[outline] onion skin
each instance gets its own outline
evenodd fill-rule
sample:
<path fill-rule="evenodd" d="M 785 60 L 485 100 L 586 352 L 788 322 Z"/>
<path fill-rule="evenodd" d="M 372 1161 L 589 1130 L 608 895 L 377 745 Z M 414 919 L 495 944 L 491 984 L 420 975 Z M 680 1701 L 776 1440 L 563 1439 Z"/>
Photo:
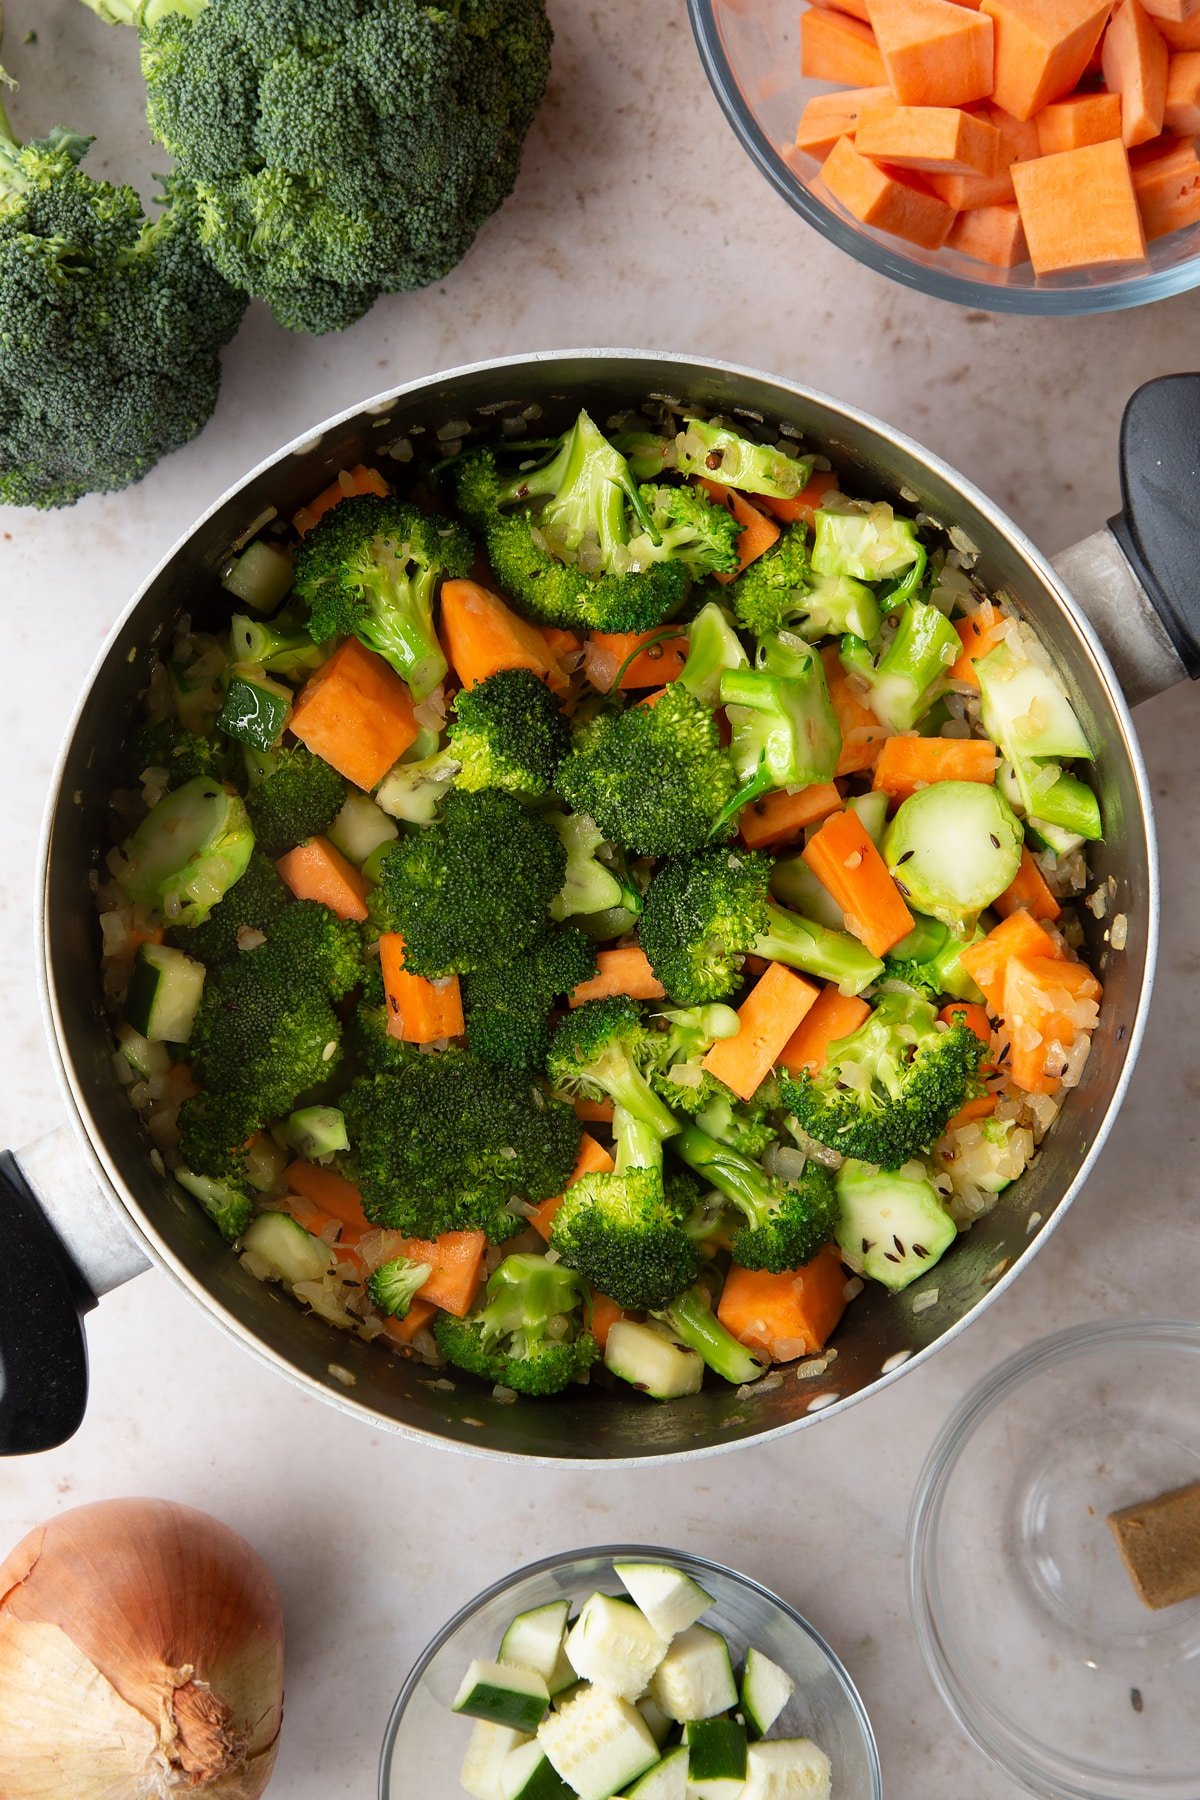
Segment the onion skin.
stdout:
<path fill-rule="evenodd" d="M 0 1565 L 0 1792 L 6 1800 L 31 1800 L 43 1794 L 78 1800 L 123 1792 L 152 1799 L 183 1793 L 219 1800 L 257 1800 L 271 1777 L 283 1717 L 283 1621 L 278 1591 L 266 1565 L 235 1532 L 203 1512 L 161 1500 L 123 1499 L 73 1509 L 31 1532 Z"/>

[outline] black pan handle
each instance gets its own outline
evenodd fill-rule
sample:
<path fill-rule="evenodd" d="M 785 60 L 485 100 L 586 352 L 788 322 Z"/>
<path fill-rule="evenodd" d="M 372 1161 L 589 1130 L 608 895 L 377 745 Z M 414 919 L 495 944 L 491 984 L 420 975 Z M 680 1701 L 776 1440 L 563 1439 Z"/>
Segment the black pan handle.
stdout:
<path fill-rule="evenodd" d="M 1200 372 L 1161 377 L 1137 389 L 1125 408 L 1120 437 L 1120 468 L 1123 510 L 1109 525 L 1158 615 L 1189 676 L 1200 677 Z"/>
<path fill-rule="evenodd" d="M 10 1152 L 0 1153 L 0 1455 L 20 1455 L 53 1449 L 69 1439 L 80 1426 L 86 1406 L 88 1385 L 87 1354 L 82 1319 L 97 1301 L 53 1230 Z"/>

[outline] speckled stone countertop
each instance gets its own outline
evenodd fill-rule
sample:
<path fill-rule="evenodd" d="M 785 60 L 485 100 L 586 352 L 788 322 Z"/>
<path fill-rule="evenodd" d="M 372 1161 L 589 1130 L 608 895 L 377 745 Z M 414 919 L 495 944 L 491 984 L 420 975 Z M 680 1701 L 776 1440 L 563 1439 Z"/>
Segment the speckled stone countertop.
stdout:
<path fill-rule="evenodd" d="M 912 1639 L 904 1593 L 903 1534 L 908 1497 L 924 1454 L 948 1410 L 978 1376 L 1031 1337 L 1079 1319 L 1142 1313 L 1194 1317 L 1199 1069 L 1194 1027 L 1200 868 L 1192 770 L 1200 701 L 1180 688 L 1137 714 L 1160 814 L 1165 912 L 1159 980 L 1145 1049 L 1123 1113 L 1089 1187 L 1039 1259 L 965 1337 L 876 1400 L 777 1445 L 687 1467 L 594 1474 L 484 1465 L 377 1435 L 280 1383 L 229 1341 L 157 1273 L 108 1297 L 89 1324 L 94 1396 L 79 1437 L 54 1455 L 6 1466 L 0 1485 L 0 1550 L 56 1508 L 122 1492 L 173 1495 L 219 1513 L 267 1553 L 283 1587 L 290 1632 L 287 1717 L 275 1791 L 294 1800 L 370 1795 L 388 1707 L 412 1659 L 453 1608 L 504 1571 L 547 1551 L 592 1541 L 661 1541 L 732 1562 L 786 1594 L 841 1651 L 874 1719 L 892 1800 L 1000 1800 L 1016 1791 L 962 1740 L 931 1689 Z M 872 277 L 802 227 L 757 176 L 728 133 L 697 64 L 681 0 L 550 0 L 558 35 L 552 94 L 529 145 L 519 190 L 457 270 L 431 292 L 386 301 L 349 333 L 324 341 L 287 337 L 256 307 L 229 353 L 220 408 L 203 437 L 130 492 L 55 515 L 0 513 L 5 678 L 0 763 L 7 853 L 0 868 L 0 1141 L 19 1145 L 62 1120 L 35 997 L 35 852 L 48 776 L 81 682 L 113 620 L 149 568 L 204 507 L 259 458 L 321 418 L 399 380 L 493 354 L 585 343 L 647 345 L 748 362 L 824 388 L 905 428 L 989 491 L 1051 553 L 1097 527 L 1117 507 L 1116 433 L 1123 402 L 1142 380 L 1195 364 L 1200 295 L 1098 320 L 1028 321 L 957 311 Z M 132 36 L 104 30 L 75 0 L 9 0 L 9 58 L 23 77 L 11 111 L 31 135 L 59 119 L 101 136 L 93 166 L 134 177 L 154 164 L 138 121 Z"/>

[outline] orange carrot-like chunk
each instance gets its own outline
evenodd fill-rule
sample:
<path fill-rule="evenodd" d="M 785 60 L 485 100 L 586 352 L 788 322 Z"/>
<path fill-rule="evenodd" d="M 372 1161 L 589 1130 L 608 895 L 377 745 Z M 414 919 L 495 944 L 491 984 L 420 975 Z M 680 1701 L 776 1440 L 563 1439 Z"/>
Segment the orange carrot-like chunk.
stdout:
<path fill-rule="evenodd" d="M 567 1183 L 568 1188 L 588 1173 L 609 1172 L 615 1168 L 614 1158 L 595 1138 L 585 1132 L 582 1136 L 576 1164 Z M 562 1204 L 563 1195 L 547 1198 L 529 1214 L 529 1223 L 548 1243 L 554 1218 Z"/>
<path fill-rule="evenodd" d="M 1129 149 L 1155 138 L 1162 132 L 1167 94 L 1169 53 L 1165 42 L 1138 0 L 1118 0 L 1102 42 L 1102 68 L 1107 89 L 1120 97 L 1122 140 Z"/>
<path fill-rule="evenodd" d="M 864 772 L 874 767 L 888 733 L 887 729 L 864 703 L 841 662 L 836 645 L 830 645 L 821 653 L 828 691 L 841 735 L 842 746 L 835 772 L 835 777 Z"/>
<path fill-rule="evenodd" d="M 947 739 L 902 735 L 889 738 L 884 744 L 874 770 L 873 787 L 903 801 L 921 787 L 948 780 L 994 784 L 999 755 L 994 745 L 983 739 Z"/>
<path fill-rule="evenodd" d="M 823 160 L 842 136 L 854 137 L 858 123 L 865 109 L 891 98 L 891 90 L 885 86 L 873 86 L 816 95 L 807 104 L 797 126 L 794 150 Z M 767 505 L 767 509 L 779 517 L 773 506 Z M 765 506 L 768 498 L 761 495 L 760 499 Z"/>
<path fill-rule="evenodd" d="M 838 492 L 838 477 L 834 471 L 814 469 L 805 486 L 798 494 L 788 497 L 758 495 L 756 499 L 760 508 L 782 523 L 792 523 L 799 520 L 811 527 L 816 512 L 821 508 L 828 496 Z"/>
<path fill-rule="evenodd" d="M 1012 163 L 1033 158 L 1040 154 L 1037 122 L 1017 120 L 994 104 L 985 102 L 968 109 L 976 116 L 992 126 L 999 133 L 999 147 L 995 172 L 992 176 L 929 173 L 926 178 L 928 185 L 951 206 L 960 211 L 1015 202 L 1011 173 Z"/>
<path fill-rule="evenodd" d="M 405 968 L 404 941 L 400 933 L 385 933 L 380 937 L 379 947 L 386 1002 L 388 1035 L 400 1041 L 419 1045 L 461 1036 L 465 1029 L 459 978 L 455 975 L 435 980 L 412 974 Z"/>
<path fill-rule="evenodd" d="M 992 1028 L 986 1008 L 976 1003 L 961 1001 L 953 1001 L 939 1009 L 938 1020 L 950 1025 L 960 1022 L 964 1024 L 986 1045 L 990 1046 L 992 1038 Z"/>
<path fill-rule="evenodd" d="M 1131 159 L 1133 184 L 1147 240 L 1151 241 L 1183 227 L 1200 222 L 1200 159 L 1195 138 L 1165 138 L 1136 150 Z"/>
<path fill-rule="evenodd" d="M 718 1319 L 740 1343 L 776 1362 L 791 1361 L 823 1349 L 845 1310 L 847 1278 L 836 1247 L 828 1244 L 805 1266 L 777 1275 L 731 1265 L 717 1308 Z"/>
<path fill-rule="evenodd" d="M 825 1064 L 830 1045 L 856 1030 L 870 1015 L 870 1006 L 859 997 L 843 995 L 834 983 L 823 986 L 818 998 L 780 1054 L 778 1061 L 790 1074 L 799 1075 L 804 1069 L 814 1073 Z"/>
<path fill-rule="evenodd" d="M 997 645 L 1008 623 L 1004 615 L 988 602 L 987 606 L 991 616 L 986 619 L 978 610 L 955 622 L 955 627 L 963 646 L 962 654 L 949 670 L 954 681 L 968 682 L 978 689 L 978 680 L 973 664 Z"/>
<path fill-rule="evenodd" d="M 739 1030 L 734 1036 L 717 1040 L 703 1059 L 702 1067 L 742 1099 L 751 1099 L 801 1022 L 817 1000 L 821 990 L 817 985 L 773 961 L 738 1008 Z"/>
<path fill-rule="evenodd" d="M 1014 165 L 1012 176 L 1033 267 L 1040 274 L 1104 264 L 1128 264 L 1145 260 L 1145 242 L 1127 151 L 1121 142 L 1112 140 Z"/>
<path fill-rule="evenodd" d="M 664 636 L 663 628 L 647 632 L 613 633 L 591 632 L 588 637 L 585 670 L 588 680 L 599 692 L 622 691 L 659 687 L 679 678 L 689 653 L 687 635 Z"/>
<path fill-rule="evenodd" d="M 964 947 L 958 956 L 962 965 L 984 995 L 992 1012 L 998 1014 L 1003 1010 L 1005 973 L 1008 963 L 1018 958 L 1045 958 L 1059 955 L 1055 942 L 1029 912 L 1022 908 L 1013 912 L 979 942 Z"/>
<path fill-rule="evenodd" d="M 1012 883 L 993 903 L 995 910 L 1006 917 L 1023 907 L 1035 920 L 1052 922 L 1060 917 L 1062 909 L 1046 882 L 1028 846 L 1022 848 L 1020 867 Z"/>
<path fill-rule="evenodd" d="M 366 1217 L 360 1192 L 356 1185 L 330 1167 L 297 1160 L 284 1170 L 283 1181 L 285 1188 L 303 1196 L 323 1213 L 339 1220 L 343 1226 L 341 1243 L 352 1244 L 372 1228 Z"/>
<path fill-rule="evenodd" d="M 991 99 L 1016 119 L 1027 120 L 1042 108 L 1073 90 L 1088 66 L 1108 19 L 1113 0 L 982 0 L 982 12 L 994 21 L 995 68 Z"/>
<path fill-rule="evenodd" d="M 1200 52 L 1184 52 L 1171 56 L 1168 66 L 1167 90 L 1164 111 L 1164 128 L 1167 133 L 1194 134 L 1200 131 Z"/>
<path fill-rule="evenodd" d="M 1071 95 L 1043 109 L 1036 117 L 1040 154 L 1047 155 L 1081 147 L 1087 144 L 1121 137 L 1122 109 L 1120 95 L 1111 91 Z"/>
<path fill-rule="evenodd" d="M 418 735 L 409 688 L 388 664 L 354 638 L 346 640 L 308 681 L 295 704 L 289 725 L 293 734 L 347 779 L 364 790 L 373 789 Z"/>
<path fill-rule="evenodd" d="M 843 807 L 842 795 L 832 782 L 812 784 L 792 792 L 781 790 L 766 795 L 744 807 L 738 815 L 738 829 L 743 843 L 750 849 L 762 849 L 786 843 L 798 837 L 804 829 Z"/>
<path fill-rule="evenodd" d="M 316 901 L 326 906 L 341 918 L 360 922 L 368 918 L 365 878 L 333 844 L 323 837 L 315 837 L 298 846 L 277 861 L 276 866 L 281 879 L 297 899 Z"/>
<path fill-rule="evenodd" d="M 568 998 L 568 1006 L 573 1009 L 591 1000 L 620 996 L 641 1000 L 651 1000 L 665 998 L 665 990 L 655 975 L 645 952 L 636 944 L 600 951 L 597 956 L 598 974 L 577 986 Z"/>
<path fill-rule="evenodd" d="M 1012 1047 L 1007 1069 L 1013 1085 L 1029 1092 L 1054 1094 L 1061 1088 L 1061 1067 L 1056 1067 L 1057 1049 L 1069 1051 L 1081 1033 L 1080 1014 L 1093 1016 L 1103 993 L 1100 982 L 1084 965 L 1063 959 L 1030 956 L 1013 959 L 1006 967 L 1003 1002 L 1004 1025 Z"/>
<path fill-rule="evenodd" d="M 857 220 L 931 250 L 942 247 L 955 217 L 952 209 L 918 175 L 885 169 L 860 154 L 848 138 L 841 139 L 825 161 L 818 180 Z M 951 0 L 940 0 L 949 7 Z"/>
<path fill-rule="evenodd" d="M 872 104 L 862 112 L 854 138 L 858 153 L 889 165 L 924 172 L 977 175 L 990 178 L 996 174 L 1000 150 L 1000 133 L 993 125 L 962 108 L 935 106 L 900 106 L 893 101 Z"/>
<path fill-rule="evenodd" d="M 978 207 L 962 213 L 956 220 L 947 240 L 947 247 L 975 260 L 1000 268 L 1010 268 L 1028 260 L 1028 250 L 1019 211 L 1015 203 Z"/>
<path fill-rule="evenodd" d="M 471 579 L 444 581 L 441 591 L 441 620 L 447 656 L 463 687 L 470 689 L 493 674 L 506 669 L 528 668 L 556 692 L 563 693 L 569 684 L 541 629 L 518 615 L 491 591 Z"/>
<path fill-rule="evenodd" d="M 615 1301 L 593 1288 L 589 1289 L 588 1326 L 601 1350 L 605 1348 L 611 1328 L 627 1315 Z"/>
<path fill-rule="evenodd" d="M 868 11 L 886 72 L 885 77 L 899 102 L 906 106 L 957 107 L 989 97 L 993 86 L 993 26 L 989 18 L 946 0 L 868 0 Z"/>
<path fill-rule="evenodd" d="M 384 1318 L 382 1334 L 400 1346 L 407 1347 L 411 1345 L 418 1334 L 429 1325 L 437 1309 L 429 1303 L 421 1299 L 419 1294 L 411 1303 L 408 1313 L 403 1320 L 392 1317 Z"/>
<path fill-rule="evenodd" d="M 827 819 L 802 853 L 805 862 L 842 908 L 848 928 L 876 956 L 882 956 L 913 929 L 914 920 L 879 852 L 856 814 L 848 809 Z"/>
<path fill-rule="evenodd" d="M 888 79 L 873 30 L 870 25 L 834 9 L 810 7 L 802 14 L 800 23 L 801 73 L 808 78 L 835 82 L 853 87 L 887 84 Z"/>
<path fill-rule="evenodd" d="M 304 537 L 325 514 L 347 497 L 368 494 L 386 497 L 391 491 L 387 482 L 377 470 L 359 464 L 343 472 L 307 505 L 294 514 L 292 523 L 299 536 Z"/>

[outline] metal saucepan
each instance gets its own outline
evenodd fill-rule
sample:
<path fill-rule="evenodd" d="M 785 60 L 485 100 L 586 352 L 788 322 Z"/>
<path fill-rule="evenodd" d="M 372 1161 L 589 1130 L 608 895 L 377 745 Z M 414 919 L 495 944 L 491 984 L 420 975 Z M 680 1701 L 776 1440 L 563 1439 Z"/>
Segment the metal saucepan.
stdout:
<path fill-rule="evenodd" d="M 337 418 L 252 472 L 202 518 L 147 581 L 111 637 L 69 732 L 51 798 L 42 866 L 42 979 L 47 1016 L 72 1125 L 0 1163 L 0 1448 L 13 1453 L 51 1447 L 76 1429 L 87 1397 L 82 1315 L 101 1295 L 154 1260 L 238 1341 L 302 1387 L 377 1426 L 490 1455 L 608 1463 L 700 1455 L 797 1428 L 874 1391 L 955 1334 L 1015 1278 L 1082 1187 L 1123 1096 L 1142 1034 L 1153 974 L 1158 904 L 1150 792 L 1127 706 L 1200 668 L 1200 595 L 1189 595 L 1195 540 L 1193 485 L 1200 462 L 1200 376 L 1174 377 L 1139 392 L 1126 415 L 1123 447 L 1126 507 L 1121 519 L 1051 565 L 990 500 L 902 434 L 824 396 L 744 369 L 666 355 L 596 350 L 525 357 L 464 368 L 407 386 Z M 1096 924 L 1090 956 L 1105 978 L 1105 1006 L 1093 1053 L 1036 1165 L 926 1278 L 896 1298 L 874 1288 L 855 1301 L 837 1337 L 838 1356 L 824 1376 L 742 1396 L 722 1384 L 671 1406 L 581 1390 L 552 1401 L 503 1405 L 466 1380 L 450 1391 L 431 1384 L 428 1371 L 333 1330 L 245 1272 L 194 1204 L 150 1165 L 150 1144 L 114 1073 L 89 879 L 104 850 L 108 793 L 119 781 L 120 742 L 155 653 L 181 609 L 205 619 L 231 551 L 275 512 L 287 516 L 343 466 L 376 459 L 401 439 L 432 446 L 467 432 L 496 436 L 506 420 L 535 420 L 538 436 L 563 428 L 582 403 L 599 419 L 661 396 L 798 430 L 842 469 L 850 492 L 899 496 L 962 528 L 979 550 L 982 579 L 1015 595 L 1057 663 L 1093 744 L 1107 837 L 1094 853 L 1095 873 L 1117 883 L 1109 913 L 1128 917 L 1125 949 L 1110 954 Z M 940 1304 L 924 1312 L 914 1305 L 927 1282 L 937 1283 Z"/>

